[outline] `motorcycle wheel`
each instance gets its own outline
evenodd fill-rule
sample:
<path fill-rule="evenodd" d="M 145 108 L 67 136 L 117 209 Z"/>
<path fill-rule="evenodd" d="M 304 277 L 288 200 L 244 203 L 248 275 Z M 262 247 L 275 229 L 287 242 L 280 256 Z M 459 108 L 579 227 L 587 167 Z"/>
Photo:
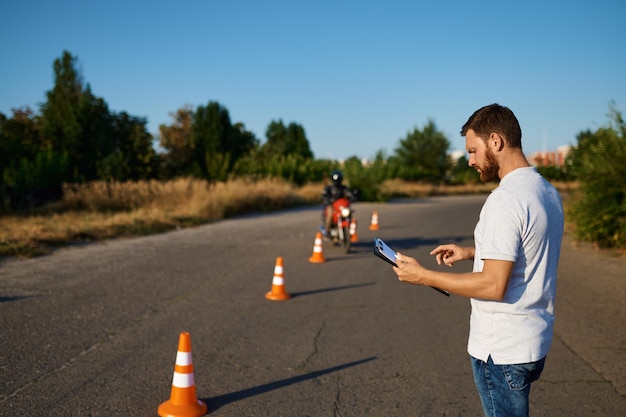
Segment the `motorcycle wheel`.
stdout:
<path fill-rule="evenodd" d="M 345 252 L 345 253 L 349 253 L 351 249 L 351 240 L 349 232 L 349 227 L 347 226 L 343 228 L 343 244 Z"/>

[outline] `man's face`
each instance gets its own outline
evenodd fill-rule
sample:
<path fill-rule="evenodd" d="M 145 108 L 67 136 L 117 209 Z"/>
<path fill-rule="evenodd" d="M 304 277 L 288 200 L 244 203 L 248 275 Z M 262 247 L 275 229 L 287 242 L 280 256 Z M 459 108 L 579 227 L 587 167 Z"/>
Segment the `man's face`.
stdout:
<path fill-rule="evenodd" d="M 493 152 L 487 145 L 484 140 L 480 137 L 470 128 L 466 133 L 466 149 L 469 155 L 468 165 L 474 168 L 479 172 L 481 182 L 487 182 L 498 180 L 499 164 Z"/>

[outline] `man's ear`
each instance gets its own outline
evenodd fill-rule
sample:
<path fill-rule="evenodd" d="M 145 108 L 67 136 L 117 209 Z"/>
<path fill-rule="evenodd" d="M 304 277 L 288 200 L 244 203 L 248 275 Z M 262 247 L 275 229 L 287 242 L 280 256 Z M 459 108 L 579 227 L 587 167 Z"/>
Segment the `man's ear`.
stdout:
<path fill-rule="evenodd" d="M 499 134 L 494 132 L 490 134 L 488 142 L 489 147 L 495 152 L 503 150 L 505 146 L 505 141 L 503 137 Z"/>

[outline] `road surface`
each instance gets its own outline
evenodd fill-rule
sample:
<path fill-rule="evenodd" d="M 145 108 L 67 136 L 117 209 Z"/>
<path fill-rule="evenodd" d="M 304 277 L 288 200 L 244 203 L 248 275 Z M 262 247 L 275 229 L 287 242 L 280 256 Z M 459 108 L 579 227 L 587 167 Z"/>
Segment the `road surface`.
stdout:
<path fill-rule="evenodd" d="M 439 243 L 472 244 L 472 233 L 484 196 L 431 198 L 382 204 L 356 203 L 359 238 L 348 255 L 324 241 L 324 263 L 309 263 L 320 217 L 318 208 L 300 208 L 269 214 L 245 216 L 204 226 L 154 236 L 110 241 L 60 250 L 52 255 L 28 260 L 2 260 L 0 266 L 0 416 L 156 416 L 159 404 L 169 399 L 179 334 L 190 331 L 197 397 L 207 404 L 211 416 L 386 416 L 481 416 L 466 350 L 470 302 L 458 296 L 445 297 L 431 289 L 399 283 L 388 265 L 371 254 L 375 235 L 434 269 L 438 266 L 428 252 Z M 626 416 L 626 336 L 624 260 L 574 245 L 565 239 L 559 273 L 556 336 L 542 379 L 533 386 L 531 409 L 533 416 Z M 268 301 L 264 296 L 271 288 L 276 257 L 283 257 L 285 289 L 293 298 L 286 301 Z M 368 231 L 372 211 L 378 211 L 380 231 Z M 470 262 L 453 267 L 459 271 L 471 270 Z"/>

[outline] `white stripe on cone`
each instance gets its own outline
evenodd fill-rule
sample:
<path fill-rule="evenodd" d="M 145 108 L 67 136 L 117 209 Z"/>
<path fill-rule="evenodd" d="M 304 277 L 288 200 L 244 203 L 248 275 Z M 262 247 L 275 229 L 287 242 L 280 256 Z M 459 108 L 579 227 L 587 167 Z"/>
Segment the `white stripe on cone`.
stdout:
<path fill-rule="evenodd" d="M 191 352 L 185 352 L 179 351 L 177 352 L 176 361 L 176 365 L 183 366 L 187 366 L 192 364 L 192 359 Z"/>
<path fill-rule="evenodd" d="M 194 374 L 192 373 L 186 374 L 175 372 L 174 372 L 172 385 L 175 387 L 180 388 L 188 388 L 194 386 Z"/>

